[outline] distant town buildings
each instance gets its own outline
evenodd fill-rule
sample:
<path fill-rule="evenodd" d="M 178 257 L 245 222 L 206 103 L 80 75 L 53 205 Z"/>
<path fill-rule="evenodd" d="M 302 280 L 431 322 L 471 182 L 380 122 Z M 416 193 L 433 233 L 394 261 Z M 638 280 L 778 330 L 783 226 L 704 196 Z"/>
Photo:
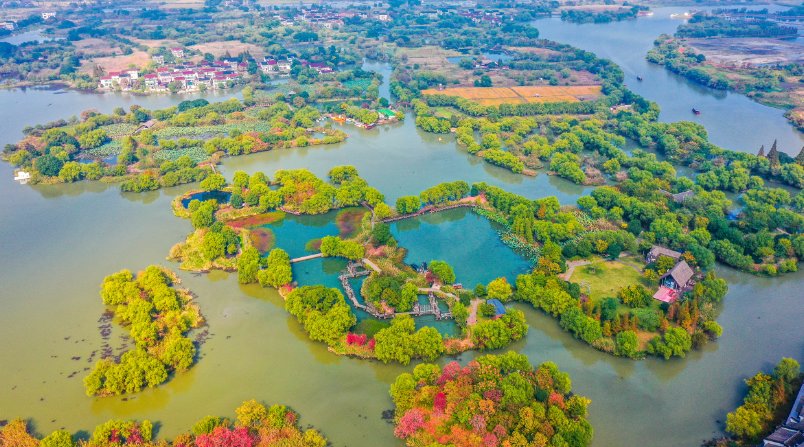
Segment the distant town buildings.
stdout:
<path fill-rule="evenodd" d="M 15 22 L 11 21 L 4 21 L 0 22 L 0 29 L 4 29 L 10 31 L 11 31 L 15 30 L 16 26 Z"/>
<path fill-rule="evenodd" d="M 506 18 L 501 12 L 488 12 L 476 10 L 466 10 L 458 12 L 458 15 L 469 19 L 473 22 L 478 24 L 482 23 L 491 25 L 500 26 Z"/>
<path fill-rule="evenodd" d="M 259 65 L 260 70 L 265 74 L 272 75 L 289 76 L 291 71 L 292 63 L 292 59 L 285 59 L 279 60 L 269 57 L 265 57 L 263 61 Z"/>
<path fill-rule="evenodd" d="M 176 58 L 184 58 L 184 49 L 179 47 L 175 47 L 170 49 L 172 55 Z"/>
<path fill-rule="evenodd" d="M 43 12 L 42 11 L 41 16 L 43 20 L 48 20 L 56 17 L 56 12 Z"/>
<path fill-rule="evenodd" d="M 302 66 L 303 66 L 315 69 L 320 74 L 333 72 L 334 70 L 326 64 L 321 62 L 315 62 L 301 61 Z"/>
<path fill-rule="evenodd" d="M 142 75 L 136 69 L 123 72 L 110 72 L 99 80 L 99 88 L 106 90 L 119 89 L 124 91 L 140 89 L 151 92 L 170 91 L 171 87 L 176 90 L 189 91 L 196 91 L 200 89 L 217 89 L 226 88 L 232 83 L 236 83 L 242 80 L 248 69 L 248 64 L 232 59 L 196 64 L 180 64 L 158 68 L 155 73 L 149 73 Z"/>

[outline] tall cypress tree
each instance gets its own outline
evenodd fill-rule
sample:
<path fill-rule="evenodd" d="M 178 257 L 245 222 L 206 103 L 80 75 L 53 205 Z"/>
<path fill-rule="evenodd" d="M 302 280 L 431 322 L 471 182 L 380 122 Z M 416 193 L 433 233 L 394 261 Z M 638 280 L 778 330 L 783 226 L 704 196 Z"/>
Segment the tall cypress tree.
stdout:
<path fill-rule="evenodd" d="M 779 167 L 780 163 L 779 154 L 777 148 L 777 140 L 774 140 L 773 144 L 767 156 L 770 162 L 770 167 Z"/>

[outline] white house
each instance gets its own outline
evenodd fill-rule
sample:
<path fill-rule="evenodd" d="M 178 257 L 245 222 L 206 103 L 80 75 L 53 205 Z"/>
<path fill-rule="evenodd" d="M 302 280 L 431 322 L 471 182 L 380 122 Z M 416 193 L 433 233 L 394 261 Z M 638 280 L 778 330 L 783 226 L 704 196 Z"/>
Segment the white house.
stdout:
<path fill-rule="evenodd" d="M 43 20 L 48 20 L 56 17 L 56 12 L 43 12 L 42 11 L 41 16 Z"/>

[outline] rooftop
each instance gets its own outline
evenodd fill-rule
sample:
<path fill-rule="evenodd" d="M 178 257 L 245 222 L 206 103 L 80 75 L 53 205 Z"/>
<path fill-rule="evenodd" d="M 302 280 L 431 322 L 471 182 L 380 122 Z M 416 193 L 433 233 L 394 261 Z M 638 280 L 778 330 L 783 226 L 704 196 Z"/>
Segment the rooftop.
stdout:
<path fill-rule="evenodd" d="M 657 257 L 661 256 L 666 256 L 675 259 L 681 258 L 681 253 L 661 246 L 653 245 L 648 254 L 649 257 L 659 258 Z"/>
<path fill-rule="evenodd" d="M 680 260 L 671 270 L 666 273 L 663 277 L 671 277 L 679 286 L 683 286 L 688 283 L 693 276 L 694 272 L 690 266 L 684 260 Z"/>
<path fill-rule="evenodd" d="M 490 304 L 494 306 L 495 310 L 495 315 L 498 316 L 502 315 L 506 313 L 506 310 L 503 304 L 500 300 L 496 299 L 489 299 L 491 300 L 487 300 L 487 304 Z"/>

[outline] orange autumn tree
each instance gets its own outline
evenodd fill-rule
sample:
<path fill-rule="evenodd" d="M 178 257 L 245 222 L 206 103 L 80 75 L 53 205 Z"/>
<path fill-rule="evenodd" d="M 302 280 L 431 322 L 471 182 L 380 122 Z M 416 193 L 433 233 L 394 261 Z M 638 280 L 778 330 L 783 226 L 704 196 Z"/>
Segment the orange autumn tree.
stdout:
<path fill-rule="evenodd" d="M 509 352 L 501 355 L 488 355 L 480 357 L 463 366 L 456 362 L 449 363 L 442 369 L 432 364 L 419 364 L 413 372 L 400 375 L 392 386 L 390 392 L 395 404 L 396 436 L 404 440 L 407 446 L 503 447 L 550 446 L 585 447 L 591 443 L 593 430 L 586 418 L 589 398 L 570 394 L 571 382 L 568 374 L 561 372 L 553 362 L 546 362 L 533 369 L 525 355 Z"/>

